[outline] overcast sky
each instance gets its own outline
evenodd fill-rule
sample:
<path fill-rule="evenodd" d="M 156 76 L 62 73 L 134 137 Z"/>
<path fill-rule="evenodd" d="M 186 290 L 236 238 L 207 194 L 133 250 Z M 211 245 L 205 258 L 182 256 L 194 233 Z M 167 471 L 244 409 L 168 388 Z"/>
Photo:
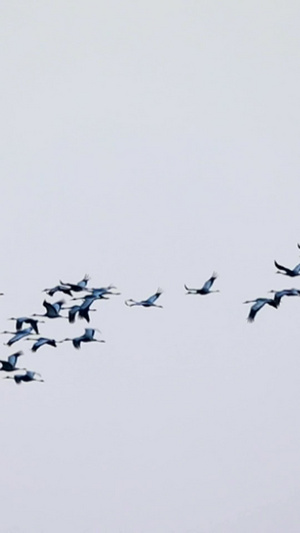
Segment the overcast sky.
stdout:
<path fill-rule="evenodd" d="M 0 533 L 298 533 L 300 517 L 299 340 L 300 300 L 286 297 L 279 310 L 264 308 L 251 326 L 246 320 L 249 309 L 242 301 L 268 295 L 268 290 L 300 286 L 300 281 L 275 274 L 274 259 L 293 268 L 300 260 L 297 244 L 300 240 L 300 176 L 299 136 L 300 130 L 299 3 L 295 1 L 178 0 L 168 1 L 1 1 L 1 178 L 0 211 L 1 272 L 0 331 L 12 328 L 9 317 L 43 312 L 43 289 L 64 281 L 77 282 L 87 273 L 94 288 L 114 283 L 123 295 L 96 303 L 90 326 L 99 328 L 106 344 L 86 344 L 77 352 L 70 343 L 43 348 L 34 355 L 26 341 L 1 349 L 1 360 L 20 348 L 25 352 L 19 365 L 41 373 L 46 383 L 16 383 L 1 379 Z M 87 323 L 56 319 L 40 325 L 41 334 L 59 339 L 80 335 Z M 127 308 L 125 298 L 144 299 L 160 287 L 165 291 L 159 300 L 164 309 Z M 214 270 L 219 274 L 214 286 L 221 292 L 207 296 L 186 296 L 183 284 L 199 288 Z"/>

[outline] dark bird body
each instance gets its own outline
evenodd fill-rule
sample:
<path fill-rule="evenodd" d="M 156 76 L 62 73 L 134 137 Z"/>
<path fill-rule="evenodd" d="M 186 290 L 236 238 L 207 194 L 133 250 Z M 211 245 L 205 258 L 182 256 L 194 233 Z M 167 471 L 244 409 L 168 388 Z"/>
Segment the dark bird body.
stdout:
<path fill-rule="evenodd" d="M 17 361 L 19 356 L 23 355 L 23 351 L 19 351 L 9 356 L 7 361 L 3 360 L 0 360 L 1 365 L 0 371 L 4 371 L 9 372 L 17 370 L 21 370 L 20 369 L 16 367 Z"/>
<path fill-rule="evenodd" d="M 40 321 L 33 318 L 27 317 L 20 317 L 18 318 L 12 317 L 8 320 L 15 320 L 16 322 L 16 330 L 18 331 L 22 329 L 24 323 L 29 324 L 37 334 L 39 334 L 38 325 L 38 323 L 45 323 L 42 321 Z"/>
<path fill-rule="evenodd" d="M 278 274 L 279 273 L 286 275 L 290 277 L 295 277 L 300 275 L 300 264 L 296 265 L 293 269 L 290 269 L 282 265 L 281 265 L 275 261 L 274 262 L 275 265 L 279 270 Z"/>
<path fill-rule="evenodd" d="M 27 370 L 26 373 L 27 374 L 17 374 L 13 376 L 7 376 L 4 378 L 2 379 L 14 379 L 16 384 L 20 384 L 22 382 L 29 382 L 33 381 L 44 382 L 44 380 L 42 379 L 38 379 L 34 376 L 39 376 L 41 375 L 36 372 L 35 372 Z"/>
<path fill-rule="evenodd" d="M 9 347 L 10 346 L 21 339 L 26 337 L 32 333 L 33 329 L 31 326 L 30 327 L 16 332 L 3 331 L 2 333 L 8 334 L 12 334 L 14 336 L 6 343 Z"/>
<path fill-rule="evenodd" d="M 279 304 L 273 299 L 269 298 L 257 298 L 257 299 L 249 301 L 245 301 L 244 303 L 254 303 L 251 308 L 247 319 L 249 322 L 253 322 L 258 311 L 264 307 L 265 305 L 269 305 L 272 307 L 277 308 Z"/>
<path fill-rule="evenodd" d="M 89 276 L 87 275 L 85 275 L 83 279 L 77 283 L 75 284 L 70 283 L 66 283 L 60 280 L 60 282 L 63 286 L 67 286 L 72 292 L 80 292 L 87 289 L 87 284 L 89 280 Z"/>
<path fill-rule="evenodd" d="M 99 330 L 89 328 L 85 328 L 85 332 L 82 336 L 74 338 L 66 338 L 59 342 L 71 341 L 73 345 L 76 349 L 80 348 L 81 343 L 94 342 L 98 342 L 103 343 L 106 341 L 95 339 L 94 336 L 95 332 Z"/>
<path fill-rule="evenodd" d="M 43 306 L 45 307 L 46 311 L 46 313 L 42 314 L 34 314 L 31 316 L 38 316 L 50 318 L 67 318 L 60 315 L 60 311 L 62 307 L 65 302 L 64 300 L 59 300 L 58 302 L 54 303 L 50 303 L 45 300 L 43 302 Z"/>
<path fill-rule="evenodd" d="M 285 296 L 300 296 L 300 290 L 293 288 L 289 289 L 287 289 L 279 291 L 271 290 L 270 293 L 274 293 L 274 301 L 276 302 L 277 306 L 279 306 L 284 295 Z"/>
<path fill-rule="evenodd" d="M 131 307 L 134 306 L 153 307 L 157 307 L 162 308 L 163 306 L 155 303 L 156 301 L 162 293 L 163 291 L 159 288 L 156 293 L 148 298 L 148 299 L 140 301 L 136 301 L 132 299 L 129 299 L 125 301 L 126 305 Z"/>
<path fill-rule="evenodd" d="M 52 288 L 46 289 L 45 288 L 43 292 L 46 292 L 49 296 L 53 296 L 56 292 L 61 292 L 71 297 L 73 295 L 71 290 L 68 286 L 60 284 Z"/>
<path fill-rule="evenodd" d="M 185 284 L 184 286 L 187 291 L 188 291 L 187 294 L 197 294 L 204 295 L 209 294 L 215 292 L 221 292 L 218 290 L 211 290 L 211 288 L 214 282 L 217 278 L 217 274 L 214 272 L 212 275 L 204 284 L 200 289 L 190 288 L 188 288 Z"/>
<path fill-rule="evenodd" d="M 53 339 L 43 337 L 39 337 L 34 343 L 31 348 L 31 351 L 35 352 L 41 347 L 45 345 L 49 345 L 53 347 L 57 347 L 56 341 Z M 32 341 L 32 339 L 30 338 L 25 339 L 28 341 Z"/>

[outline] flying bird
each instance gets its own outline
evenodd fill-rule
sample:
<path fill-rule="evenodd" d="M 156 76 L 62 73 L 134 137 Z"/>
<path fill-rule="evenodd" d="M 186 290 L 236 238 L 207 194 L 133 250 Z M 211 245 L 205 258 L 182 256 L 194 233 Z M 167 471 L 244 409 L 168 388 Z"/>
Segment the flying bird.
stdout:
<path fill-rule="evenodd" d="M 23 351 L 19 351 L 9 356 L 7 361 L 5 360 L 0 360 L 1 365 L 0 371 L 4 371 L 9 372 L 17 370 L 19 370 L 21 369 L 16 367 L 17 361 L 19 356 L 23 355 Z"/>
<path fill-rule="evenodd" d="M 90 278 L 86 274 L 82 280 L 75 284 L 70 283 L 66 283 L 60 280 L 60 284 L 64 285 L 62 286 L 67 286 L 73 292 L 80 292 L 87 289 L 87 284 Z"/>
<path fill-rule="evenodd" d="M 71 297 L 73 296 L 71 289 L 68 286 L 60 284 L 52 288 L 44 289 L 43 292 L 46 292 L 49 296 L 53 296 L 56 292 L 61 292 Z"/>
<path fill-rule="evenodd" d="M 37 334 L 39 334 L 38 325 L 36 324 L 40 323 L 44 323 L 44 321 L 37 320 L 29 317 L 21 317 L 15 318 L 17 317 L 12 317 L 8 319 L 11 320 L 15 320 L 16 322 L 16 330 L 18 331 L 22 329 L 24 323 L 29 324 L 34 330 Z"/>
<path fill-rule="evenodd" d="M 28 328 L 24 329 L 17 332 L 13 332 L 5 331 L 1 332 L 4 334 L 11 334 L 14 336 L 6 343 L 5 344 L 9 346 L 10 346 L 21 339 L 26 337 L 32 333 L 33 329 L 31 326 Z"/>
<path fill-rule="evenodd" d="M 43 306 L 45 307 L 46 311 L 46 313 L 42 314 L 33 314 L 32 316 L 44 317 L 51 318 L 67 318 L 59 314 L 62 307 L 65 302 L 64 300 L 60 300 L 55 303 L 50 303 L 45 300 L 43 302 Z"/>
<path fill-rule="evenodd" d="M 53 347 L 57 347 L 56 341 L 53 339 L 43 337 L 39 337 L 34 343 L 31 348 L 31 351 L 35 352 L 41 347 L 45 345 L 49 345 Z M 30 341 L 35 340 L 32 338 L 27 338 L 26 341 Z"/>
<path fill-rule="evenodd" d="M 218 290 L 211 290 L 211 288 L 214 282 L 217 278 L 217 274 L 214 272 L 212 275 L 204 284 L 201 289 L 188 288 L 185 284 L 184 286 L 187 291 L 189 291 L 185 294 L 199 294 L 204 295 L 209 294 L 215 292 L 221 292 Z"/>
<path fill-rule="evenodd" d="M 140 301 L 136 301 L 132 299 L 127 299 L 125 302 L 126 305 L 131 307 L 134 306 L 153 307 L 157 307 L 162 308 L 163 306 L 155 303 L 156 301 L 162 293 L 162 289 L 158 288 L 156 293 L 148 298 L 148 299 Z"/>
<path fill-rule="evenodd" d="M 266 304 L 271 306 L 272 307 L 277 308 L 279 304 L 273 299 L 269 298 L 256 298 L 258 299 L 242 302 L 246 304 L 249 303 L 255 303 L 251 306 L 250 311 L 247 319 L 248 321 L 249 322 L 253 322 L 258 311 L 263 308 Z"/>
<path fill-rule="evenodd" d="M 42 376 L 38 373 L 33 371 L 26 370 L 26 373 L 24 374 L 17 374 L 13 376 L 6 376 L 2 379 L 14 379 L 16 384 L 20 384 L 22 381 L 25 382 L 29 382 L 33 381 L 44 382 L 44 380 L 43 379 L 39 379 L 35 376 Z"/>
<path fill-rule="evenodd" d="M 91 328 L 87 328 L 86 327 L 85 332 L 82 336 L 73 338 L 66 338 L 58 342 L 60 342 L 71 341 L 76 349 L 79 349 L 82 342 L 84 343 L 91 342 L 98 342 L 103 343 L 106 341 L 95 339 L 94 336 L 95 332 L 100 330 L 93 329 Z"/>
<path fill-rule="evenodd" d="M 270 293 L 274 293 L 274 300 L 277 304 L 279 306 L 281 302 L 282 297 L 285 296 L 300 296 L 300 290 L 293 288 L 289 289 L 287 289 L 279 291 L 271 290 Z"/>
<path fill-rule="evenodd" d="M 274 263 L 278 270 L 280 271 L 276 273 L 280 273 L 286 275 L 290 277 L 295 277 L 300 275 L 300 264 L 298 264 L 292 269 L 290 269 L 286 267 L 281 265 L 275 261 L 274 262 Z M 284 272 L 281 272 L 282 271 Z"/>

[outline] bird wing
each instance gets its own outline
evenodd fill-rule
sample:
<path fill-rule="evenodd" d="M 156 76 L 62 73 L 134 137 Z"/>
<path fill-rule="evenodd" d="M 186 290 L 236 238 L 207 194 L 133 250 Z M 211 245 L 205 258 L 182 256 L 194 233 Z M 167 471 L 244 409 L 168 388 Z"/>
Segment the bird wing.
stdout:
<path fill-rule="evenodd" d="M 204 284 L 202 288 L 202 290 L 207 291 L 210 289 L 214 282 L 217 277 L 217 276 L 214 272 L 213 274 Z"/>
<path fill-rule="evenodd" d="M 274 260 L 274 263 L 276 267 L 280 270 L 282 270 L 287 273 L 290 273 L 291 271 L 290 269 L 283 266 L 276 262 L 276 260 Z"/>
<path fill-rule="evenodd" d="M 43 301 L 43 305 L 45 308 L 47 313 L 53 313 L 53 309 L 54 310 L 56 311 L 56 310 L 53 304 L 50 303 L 45 300 Z"/>
<path fill-rule="evenodd" d="M 148 298 L 148 299 L 144 301 L 151 304 L 152 304 L 157 300 L 162 293 L 163 291 L 160 289 L 158 289 L 156 293 Z"/>
<path fill-rule="evenodd" d="M 8 362 L 14 367 L 16 365 L 18 357 L 24 354 L 23 353 L 22 351 L 21 351 L 19 351 L 13 354 L 8 357 Z"/>

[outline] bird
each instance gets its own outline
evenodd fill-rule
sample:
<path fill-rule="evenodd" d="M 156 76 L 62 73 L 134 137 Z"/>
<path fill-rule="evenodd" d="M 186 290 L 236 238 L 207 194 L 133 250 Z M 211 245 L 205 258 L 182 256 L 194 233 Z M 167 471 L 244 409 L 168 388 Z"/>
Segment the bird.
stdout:
<path fill-rule="evenodd" d="M 249 321 L 247 322 L 253 322 L 258 311 L 267 304 L 268 305 L 277 309 L 279 303 L 277 303 L 274 299 L 270 298 L 256 298 L 258 299 L 242 302 L 246 304 L 249 303 L 254 303 L 251 307 L 247 320 Z"/>
<path fill-rule="evenodd" d="M 49 345 L 53 347 L 57 347 L 56 341 L 53 339 L 43 337 L 39 337 L 34 343 L 31 348 L 31 351 L 35 352 L 41 347 L 45 345 Z M 32 337 L 24 340 L 29 341 L 35 340 Z"/>
<path fill-rule="evenodd" d="M 282 297 L 285 296 L 300 296 L 300 290 L 293 288 L 289 289 L 287 289 L 279 291 L 273 290 L 268 291 L 271 293 L 274 293 L 274 300 L 278 305 L 279 306 L 281 302 Z"/>
<path fill-rule="evenodd" d="M 69 323 L 74 323 L 75 321 L 76 316 L 78 313 L 79 318 L 83 318 L 88 322 L 90 321 L 89 312 L 92 311 L 96 311 L 96 309 L 90 309 L 90 307 L 95 300 L 96 298 L 89 296 L 90 297 L 85 297 L 83 303 L 80 305 L 76 305 L 69 307 L 65 307 L 62 309 L 69 309 L 68 315 Z"/>
<path fill-rule="evenodd" d="M 156 293 L 148 298 L 148 299 L 140 301 L 136 301 L 132 299 L 127 299 L 125 302 L 126 305 L 131 307 L 134 306 L 153 307 L 157 307 L 161 308 L 164 306 L 156 304 L 155 303 L 156 301 L 162 293 L 162 289 L 158 288 Z"/>
<path fill-rule="evenodd" d="M 116 289 L 116 287 L 114 285 L 110 284 L 109 286 L 105 287 L 97 288 L 93 288 L 89 289 L 89 292 L 96 298 L 104 298 L 105 295 L 119 295 L 122 293 L 116 292 L 112 292 L 112 289 Z"/>
<path fill-rule="evenodd" d="M 67 295 L 71 297 L 73 296 L 71 289 L 68 286 L 60 284 L 52 288 L 48 288 L 43 290 L 43 292 L 46 292 L 49 296 L 53 296 L 56 292 L 62 292 Z"/>
<path fill-rule="evenodd" d="M 29 382 L 34 381 L 43 382 L 45 381 L 41 378 L 42 379 L 38 379 L 34 376 L 41 376 L 39 373 L 25 369 L 27 373 L 23 374 L 16 374 L 13 376 L 6 376 L 2 379 L 14 379 L 16 384 L 20 384 L 22 381 L 25 382 Z"/>
<path fill-rule="evenodd" d="M 31 326 L 28 328 L 24 329 L 17 332 L 13 332 L 5 331 L 1 332 L 4 334 L 11 334 L 14 336 L 6 343 L 5 344 L 9 346 L 10 346 L 16 342 L 24 338 L 32 333 L 33 329 Z"/>
<path fill-rule="evenodd" d="M 286 267 L 281 265 L 274 260 L 275 267 L 276 266 L 279 270 L 280 271 L 276 273 L 280 273 L 286 275 L 290 277 L 295 277 L 300 275 L 300 264 L 298 264 L 292 269 L 290 269 Z M 279 272 L 282 270 L 284 272 Z"/>
<path fill-rule="evenodd" d="M 71 341 L 76 349 L 79 349 L 82 342 L 84 343 L 91 342 L 100 342 L 104 344 L 105 340 L 99 340 L 94 338 L 94 336 L 95 332 L 100 330 L 93 329 L 91 328 L 87 328 L 86 327 L 85 332 L 82 336 L 73 338 L 66 338 L 58 342 L 60 342 Z"/>
<path fill-rule="evenodd" d="M 19 356 L 23 355 L 23 351 L 19 351 L 9 356 L 7 361 L 5 360 L 0 360 L 1 365 L 0 371 L 4 371 L 9 372 L 17 370 L 19 370 L 21 369 L 16 367 L 17 361 Z"/>
<path fill-rule="evenodd" d="M 204 284 L 201 289 L 188 288 L 185 284 L 184 286 L 187 291 L 189 291 L 185 294 L 199 294 L 204 295 L 209 294 L 215 292 L 221 292 L 218 290 L 210 290 L 213 284 L 217 277 L 217 274 L 214 272 L 212 275 Z"/>
<path fill-rule="evenodd" d="M 86 274 L 83 279 L 76 284 L 68 283 L 66 283 L 60 280 L 60 283 L 61 285 L 69 287 L 70 290 L 74 292 L 82 292 L 80 291 L 86 290 L 88 281 L 89 281 L 90 277 Z"/>
<path fill-rule="evenodd" d="M 54 303 L 50 303 L 45 300 L 44 299 L 43 304 L 43 305 L 46 309 L 46 313 L 42 314 L 33 314 L 32 316 L 44 317 L 51 318 L 67 318 L 59 314 L 62 307 L 65 302 L 65 300 L 60 300 Z"/>
<path fill-rule="evenodd" d="M 15 318 L 17 317 L 12 317 L 8 319 L 11 320 L 16 320 L 16 329 L 17 331 L 21 330 L 24 323 L 30 324 L 36 333 L 39 334 L 39 332 L 37 324 L 40 323 L 44 323 L 44 321 L 37 320 L 29 317 L 21 317 Z"/>

